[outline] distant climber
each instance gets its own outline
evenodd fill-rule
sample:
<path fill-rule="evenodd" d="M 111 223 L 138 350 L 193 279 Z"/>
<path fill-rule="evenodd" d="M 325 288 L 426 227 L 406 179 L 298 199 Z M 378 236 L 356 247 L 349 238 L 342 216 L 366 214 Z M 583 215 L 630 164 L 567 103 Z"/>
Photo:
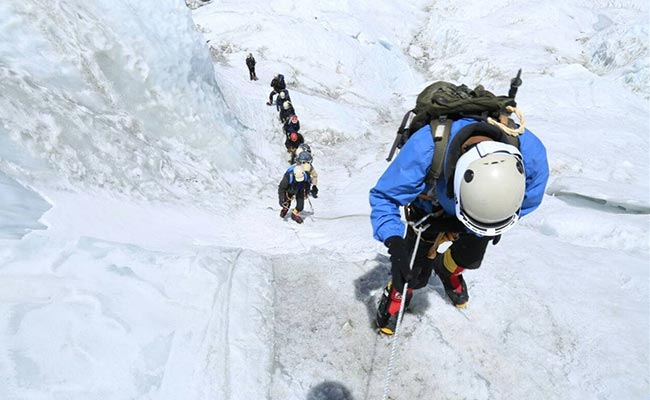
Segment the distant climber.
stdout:
<path fill-rule="evenodd" d="M 300 122 L 297 116 L 294 114 L 284 123 L 283 128 L 284 131 L 287 136 L 300 130 Z"/>
<path fill-rule="evenodd" d="M 289 101 L 285 101 L 282 106 L 282 108 L 279 113 L 279 117 L 280 121 L 284 124 L 288 121 L 290 120 L 291 116 L 295 115 L 295 110 L 291 102 Z"/>
<path fill-rule="evenodd" d="M 280 212 L 280 217 L 285 218 L 291 207 L 291 203 L 295 198 L 296 205 L 293 209 L 291 215 L 291 219 L 297 223 L 302 224 L 303 220 L 300 214 L 304 207 L 304 200 L 309 192 L 311 184 L 311 178 L 309 174 L 305 172 L 301 165 L 291 165 L 284 174 L 282 179 L 278 186 L 278 195 L 279 203 L 282 208 Z"/>
<path fill-rule="evenodd" d="M 291 101 L 289 94 L 287 89 L 284 89 L 280 91 L 279 92 L 275 102 L 276 108 L 279 112 L 282 108 L 282 104 L 286 101 Z"/>
<path fill-rule="evenodd" d="M 285 146 L 290 156 L 289 163 L 293 164 L 295 159 L 295 155 L 296 151 L 300 145 L 304 143 L 304 138 L 302 134 L 298 132 L 293 132 L 295 133 L 288 134 L 285 141 Z"/>
<path fill-rule="evenodd" d="M 274 95 L 280 93 L 281 90 L 286 89 L 286 85 L 285 83 L 284 76 L 281 74 L 276 74 L 272 80 L 270 84 L 270 86 L 274 89 L 270 92 L 269 97 L 269 99 L 267 103 L 269 106 L 273 105 L 273 99 Z"/>
<path fill-rule="evenodd" d="M 248 57 L 246 59 L 246 64 L 248 68 L 249 72 L 250 80 L 258 80 L 255 70 L 256 61 L 252 53 L 249 53 Z"/>
<path fill-rule="evenodd" d="M 296 149 L 295 156 L 295 161 L 297 165 L 301 165 L 304 171 L 310 175 L 311 186 L 310 193 L 313 198 L 318 198 L 318 194 L 319 190 L 317 186 L 318 184 L 318 175 L 315 169 L 312 164 L 313 162 L 313 158 L 311 152 L 310 146 L 303 143 Z"/>

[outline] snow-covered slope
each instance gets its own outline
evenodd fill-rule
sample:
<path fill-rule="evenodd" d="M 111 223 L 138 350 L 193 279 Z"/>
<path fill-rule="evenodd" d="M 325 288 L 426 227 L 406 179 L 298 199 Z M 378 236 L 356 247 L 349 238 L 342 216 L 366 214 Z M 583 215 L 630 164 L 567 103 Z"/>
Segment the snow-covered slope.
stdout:
<path fill-rule="evenodd" d="M 390 274 L 385 247 L 371 238 L 367 193 L 384 169 L 396 126 L 419 92 L 429 81 L 444 79 L 506 92 L 510 78 L 522 67 L 524 83 L 517 96 L 529 126 L 547 145 L 552 176 L 543 205 L 488 251 L 482 268 L 467 273 L 470 307 L 460 312 L 450 305 L 437 278 L 418 291 L 405 318 L 389 390 L 392 398 L 645 399 L 649 391 L 650 321 L 650 188 L 648 4 L 643 1 L 495 1 L 488 8 L 480 1 L 420 0 L 403 3 L 380 1 L 191 1 L 193 11 L 180 0 L 88 2 L 56 0 L 0 3 L 0 173 L 0 399 L 276 399 L 341 400 L 381 398 L 391 341 L 376 334 L 372 325 L 377 299 Z M 306 139 L 313 149 L 322 192 L 306 204 L 303 226 L 278 218 L 277 185 L 288 163 L 276 110 L 266 105 L 273 73 L 284 73 Z M 249 81 L 244 60 L 249 51 L 256 55 L 259 81 Z"/>

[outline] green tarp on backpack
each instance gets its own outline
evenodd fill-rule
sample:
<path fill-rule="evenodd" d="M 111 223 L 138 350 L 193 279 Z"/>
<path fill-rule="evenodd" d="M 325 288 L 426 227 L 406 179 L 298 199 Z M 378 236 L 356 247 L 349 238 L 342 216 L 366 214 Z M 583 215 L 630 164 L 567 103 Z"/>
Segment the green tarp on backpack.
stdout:
<path fill-rule="evenodd" d="M 507 106 L 516 106 L 514 99 L 507 96 L 497 96 L 486 90 L 480 85 L 473 90 L 464 85 L 458 86 L 448 82 L 438 81 L 429 85 L 418 95 L 414 110 L 415 116 L 411 124 L 411 132 L 414 132 L 434 119 L 444 116 L 449 119 L 457 119 L 465 117 L 480 117 L 484 119 L 488 116 L 494 118 L 498 118 L 500 112 L 504 112 Z"/>

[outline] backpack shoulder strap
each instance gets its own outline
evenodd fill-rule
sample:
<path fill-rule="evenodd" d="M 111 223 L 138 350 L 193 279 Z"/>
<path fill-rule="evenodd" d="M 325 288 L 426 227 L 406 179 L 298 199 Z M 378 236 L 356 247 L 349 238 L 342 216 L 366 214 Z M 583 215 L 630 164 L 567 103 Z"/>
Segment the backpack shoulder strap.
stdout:
<path fill-rule="evenodd" d="M 435 204 L 437 201 L 436 188 L 438 180 L 442 173 L 445 154 L 450 135 L 452 120 L 448 119 L 444 116 L 439 117 L 439 118 L 431 120 L 430 124 L 431 132 L 434 144 L 434 152 L 431 165 L 425 179 L 426 183 L 432 185 L 426 196 Z"/>
<path fill-rule="evenodd" d="M 509 143 L 509 144 L 514 146 L 518 149 L 520 149 L 520 141 L 518 136 L 505 135 Z"/>

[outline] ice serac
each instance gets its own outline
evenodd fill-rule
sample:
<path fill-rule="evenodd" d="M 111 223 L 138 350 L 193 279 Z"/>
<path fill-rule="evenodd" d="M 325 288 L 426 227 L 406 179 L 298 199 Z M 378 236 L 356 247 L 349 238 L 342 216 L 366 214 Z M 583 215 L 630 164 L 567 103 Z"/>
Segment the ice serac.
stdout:
<path fill-rule="evenodd" d="M 39 220 L 42 215 L 52 206 L 37 193 L 30 189 L 23 186 L 22 184 L 0 172 L 0 239 L 17 239 L 21 238 L 32 230 L 47 228 Z"/>
<path fill-rule="evenodd" d="M 178 1 L 164 0 L 153 3 L 132 0 L 66 1 L 3 2 L 0 6 L 0 19 L 7 22 L 0 26 L 0 124 L 25 157 L 15 157 L 12 164 L 3 168 L 18 176 L 28 155 L 47 162 L 38 170 L 30 169 L 30 177 L 41 182 L 53 180 L 60 184 L 107 188 L 120 192 L 154 199 L 176 197 L 227 188 L 223 175 L 245 157 L 237 130 L 238 122 L 230 114 L 214 75 L 208 49 L 191 19 L 190 10 Z"/>

